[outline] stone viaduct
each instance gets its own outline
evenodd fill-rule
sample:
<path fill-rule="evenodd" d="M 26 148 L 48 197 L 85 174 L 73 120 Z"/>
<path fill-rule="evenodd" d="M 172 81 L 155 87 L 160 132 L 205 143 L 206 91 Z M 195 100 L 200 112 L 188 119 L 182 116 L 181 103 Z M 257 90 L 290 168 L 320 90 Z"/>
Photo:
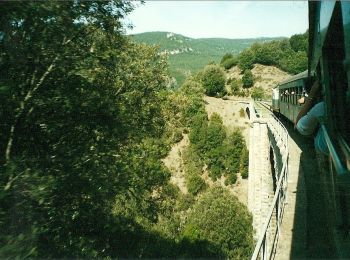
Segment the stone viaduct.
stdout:
<path fill-rule="evenodd" d="M 251 102 L 249 106 L 250 116 L 249 165 L 248 196 L 248 208 L 253 216 L 253 225 L 255 232 L 255 237 L 256 241 L 262 240 L 262 247 L 257 256 L 262 257 L 262 250 L 270 257 L 267 258 L 284 259 L 291 259 L 293 250 L 293 257 L 305 257 L 305 228 L 303 229 L 305 218 L 302 212 L 305 212 L 306 203 L 300 203 L 305 195 L 304 187 L 302 173 L 299 169 L 300 157 L 300 150 L 296 144 L 289 136 L 287 131 L 273 115 L 255 103 Z M 297 242 L 292 239 L 293 233 L 301 234 Z M 294 225 L 295 221 L 298 221 L 298 226 Z M 295 202 L 298 195 L 298 204 Z"/>

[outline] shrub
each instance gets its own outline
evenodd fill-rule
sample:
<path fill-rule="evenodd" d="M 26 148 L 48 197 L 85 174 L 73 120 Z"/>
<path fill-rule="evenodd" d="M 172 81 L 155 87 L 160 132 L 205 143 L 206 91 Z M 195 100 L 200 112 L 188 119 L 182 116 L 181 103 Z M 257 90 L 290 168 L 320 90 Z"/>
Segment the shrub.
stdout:
<path fill-rule="evenodd" d="M 222 173 L 221 168 L 218 166 L 215 165 L 211 167 L 209 171 L 209 174 L 208 174 L 210 178 L 214 181 L 215 181 L 219 178 L 221 177 Z"/>
<path fill-rule="evenodd" d="M 244 74 L 242 78 L 243 87 L 248 88 L 252 86 L 253 86 L 254 82 L 254 78 L 252 73 L 251 70 L 247 69 L 244 72 Z"/>
<path fill-rule="evenodd" d="M 241 70 L 244 71 L 248 69 L 249 70 L 253 68 L 254 58 L 255 58 L 254 55 L 253 51 L 249 48 L 242 51 L 238 57 L 238 65 Z"/>
<path fill-rule="evenodd" d="M 214 187 L 203 194 L 203 195 L 194 206 L 192 211 L 188 216 L 182 234 L 182 240 L 188 240 L 194 244 L 202 241 L 206 241 L 213 245 L 210 250 L 217 257 L 223 257 L 231 259 L 247 259 L 251 256 L 254 242 L 253 237 L 252 217 L 245 206 L 239 202 L 237 198 L 220 187 Z"/>
<path fill-rule="evenodd" d="M 237 175 L 236 173 L 233 173 L 226 175 L 225 185 L 231 185 L 236 183 L 237 179 Z"/>
<path fill-rule="evenodd" d="M 231 57 L 233 58 L 230 58 L 226 60 L 222 63 L 221 62 L 221 66 L 222 66 L 227 70 L 238 64 L 238 59 L 235 57 Z"/>
<path fill-rule="evenodd" d="M 238 96 L 240 92 L 240 89 L 238 81 L 236 79 L 232 79 L 231 82 L 230 86 L 231 88 L 232 94 Z"/>
<path fill-rule="evenodd" d="M 182 129 L 176 129 L 173 134 L 173 138 L 172 139 L 173 143 L 177 143 L 181 141 L 183 137 L 182 133 Z"/>
<path fill-rule="evenodd" d="M 197 174 L 193 174 L 186 178 L 187 187 L 190 194 L 194 195 L 198 194 L 201 191 L 205 189 L 207 185 L 206 184 L 202 178 L 198 175 Z"/>
<path fill-rule="evenodd" d="M 217 147 L 221 145 L 223 141 L 226 137 L 226 133 L 225 128 L 224 128 L 222 119 L 219 114 L 215 113 L 213 113 L 210 118 L 207 131 L 207 136 L 206 134 L 208 144 L 210 144 L 208 149 L 212 149 Z"/>
<path fill-rule="evenodd" d="M 230 174 L 232 173 L 235 174 L 239 172 L 240 166 L 241 156 L 243 147 L 245 147 L 245 142 L 240 130 L 236 129 L 227 139 L 225 142 L 225 158 L 224 163 L 226 170 L 227 173 Z"/>
<path fill-rule="evenodd" d="M 249 158 L 249 152 L 248 150 L 244 145 L 244 149 L 243 147 L 240 163 L 240 172 L 243 179 L 247 179 L 248 177 Z"/>
<path fill-rule="evenodd" d="M 186 80 L 180 88 L 180 91 L 184 93 L 186 95 L 197 95 L 199 96 L 204 93 L 204 90 L 202 86 L 197 82 L 193 80 L 189 79 L 190 80 Z"/>
<path fill-rule="evenodd" d="M 207 65 L 204 70 L 202 78 L 202 83 L 205 90 L 205 93 L 209 96 L 214 96 L 219 95 L 221 96 L 225 94 L 225 84 L 226 80 L 225 78 L 225 74 L 223 70 L 220 66 L 214 65 Z"/>
<path fill-rule="evenodd" d="M 257 88 L 253 88 L 251 95 L 251 97 L 255 100 L 260 100 L 264 98 L 264 89 L 260 87 L 255 87 Z"/>
<path fill-rule="evenodd" d="M 220 62 L 220 64 L 222 64 L 227 60 L 233 58 L 233 55 L 230 53 L 226 53 L 222 58 Z"/>
<path fill-rule="evenodd" d="M 245 117 L 245 112 L 243 108 L 242 107 L 239 111 L 240 117 Z"/>

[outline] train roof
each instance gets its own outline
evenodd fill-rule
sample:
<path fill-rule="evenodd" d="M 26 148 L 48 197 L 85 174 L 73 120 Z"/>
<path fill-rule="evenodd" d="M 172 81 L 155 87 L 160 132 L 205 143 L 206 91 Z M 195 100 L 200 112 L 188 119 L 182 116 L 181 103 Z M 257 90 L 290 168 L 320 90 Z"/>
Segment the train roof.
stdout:
<path fill-rule="evenodd" d="M 308 70 L 306 70 L 302 72 L 293 76 L 292 76 L 285 80 L 279 83 L 278 85 L 281 85 L 291 82 L 301 79 L 309 77 L 308 76 Z"/>

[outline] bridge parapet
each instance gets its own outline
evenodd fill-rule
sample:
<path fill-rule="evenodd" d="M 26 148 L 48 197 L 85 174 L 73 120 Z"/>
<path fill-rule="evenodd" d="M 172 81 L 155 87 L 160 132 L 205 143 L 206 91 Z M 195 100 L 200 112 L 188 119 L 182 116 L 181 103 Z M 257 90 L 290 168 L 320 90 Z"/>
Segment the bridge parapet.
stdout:
<path fill-rule="evenodd" d="M 275 255 L 280 232 L 280 228 L 282 220 L 287 189 L 288 167 L 288 159 L 289 155 L 288 142 L 289 137 L 288 132 L 280 121 L 270 113 L 267 117 L 266 113 L 262 118 L 262 113 L 258 113 L 256 108 L 252 102 L 250 105 L 251 117 L 250 143 L 248 197 L 248 207 L 253 215 L 253 225 L 257 233 L 257 242 L 252 259 L 256 259 L 260 257 L 263 259 L 271 259 Z M 272 134 L 270 136 L 276 143 L 282 157 L 282 166 L 280 172 L 276 174 L 277 178 L 276 189 L 273 189 L 272 176 L 270 161 L 270 141 L 268 135 L 268 128 Z"/>

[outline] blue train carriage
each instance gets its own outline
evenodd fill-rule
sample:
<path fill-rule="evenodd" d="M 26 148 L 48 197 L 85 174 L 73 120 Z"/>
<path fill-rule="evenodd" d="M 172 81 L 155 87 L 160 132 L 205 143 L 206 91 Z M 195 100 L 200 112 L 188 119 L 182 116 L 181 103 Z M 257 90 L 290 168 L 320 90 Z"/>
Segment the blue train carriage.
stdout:
<path fill-rule="evenodd" d="M 287 118 L 294 123 L 297 116 L 301 108 L 301 106 L 297 101 L 306 94 L 306 83 L 308 76 L 308 72 L 304 71 L 285 80 L 280 83 L 277 88 L 273 89 L 272 100 L 273 107 L 274 111 L 278 112 Z"/>
<path fill-rule="evenodd" d="M 329 215 L 329 219 L 334 220 L 333 230 L 335 234 L 342 232 L 344 238 L 336 240 L 339 245 L 343 244 L 347 252 L 346 256 L 350 257 L 350 176 L 350 151 L 349 147 L 350 143 L 350 45 L 350 2 L 346 1 L 342 2 L 338 1 L 309 1 L 309 66 L 309 75 L 315 74 L 320 79 L 326 108 L 324 122 L 321 127 L 330 153 L 328 163 L 323 167 L 326 180 L 326 191 L 328 194 L 328 200 L 334 203 L 333 207 L 327 205 L 324 213 Z"/>

